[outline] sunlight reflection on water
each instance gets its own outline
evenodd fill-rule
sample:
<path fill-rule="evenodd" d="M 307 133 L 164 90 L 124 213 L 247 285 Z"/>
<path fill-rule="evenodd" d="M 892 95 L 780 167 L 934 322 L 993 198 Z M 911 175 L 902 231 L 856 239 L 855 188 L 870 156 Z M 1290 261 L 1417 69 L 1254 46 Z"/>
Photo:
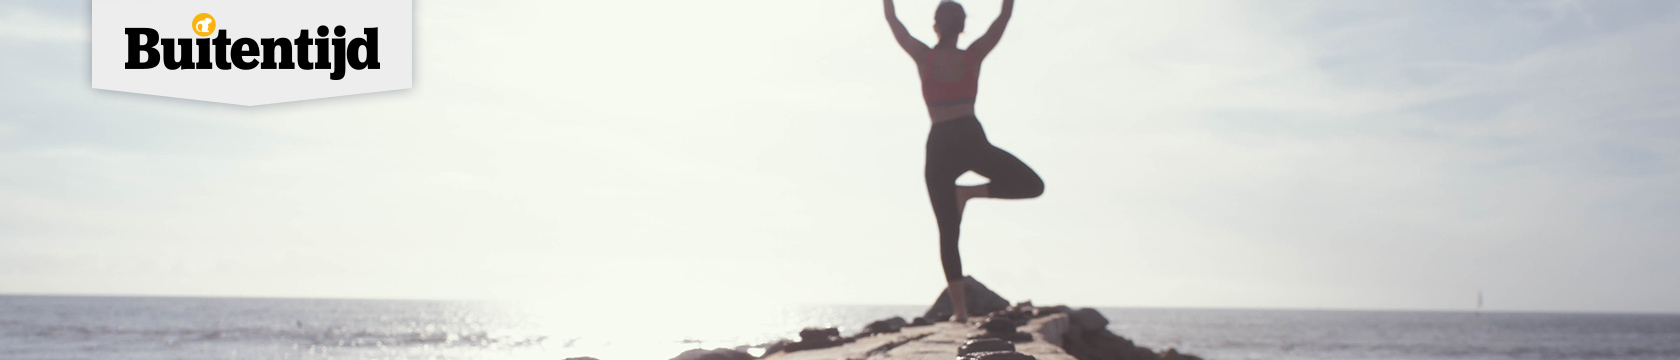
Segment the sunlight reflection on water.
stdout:
<path fill-rule="evenodd" d="M 645 302 L 585 305 L 555 301 L 499 302 L 350 300 L 153 298 L 39 297 L 0 296 L 0 359 L 100 358 L 115 354 L 131 359 L 221 359 L 244 358 L 281 359 L 554 359 L 587 355 L 603 359 L 667 359 L 691 348 L 732 348 L 796 336 L 801 327 L 819 325 L 839 326 L 848 333 L 875 319 L 918 312 L 920 307 L 792 306 L 755 303 L 688 302 L 661 308 Z"/>

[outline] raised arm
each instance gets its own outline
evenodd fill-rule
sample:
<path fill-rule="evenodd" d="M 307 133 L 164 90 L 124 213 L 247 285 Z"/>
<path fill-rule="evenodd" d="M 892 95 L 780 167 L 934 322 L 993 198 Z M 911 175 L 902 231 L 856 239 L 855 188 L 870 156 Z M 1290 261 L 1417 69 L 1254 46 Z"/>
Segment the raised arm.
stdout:
<path fill-rule="evenodd" d="M 899 45 L 919 64 L 924 60 L 929 49 L 926 45 L 913 37 L 897 17 L 894 5 L 894 0 L 884 0 L 885 15 L 890 28 Z"/>
<path fill-rule="evenodd" d="M 1002 10 L 987 32 L 970 45 L 967 51 L 973 52 L 978 56 L 982 58 L 989 54 L 998 43 L 1002 36 L 1012 15 L 1014 0 L 1003 0 Z"/>

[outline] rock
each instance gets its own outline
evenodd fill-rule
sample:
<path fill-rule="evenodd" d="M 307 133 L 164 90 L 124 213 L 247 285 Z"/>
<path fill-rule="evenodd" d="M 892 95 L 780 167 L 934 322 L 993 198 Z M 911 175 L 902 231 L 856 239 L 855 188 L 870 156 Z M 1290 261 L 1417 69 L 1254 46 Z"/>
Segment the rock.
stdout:
<path fill-rule="evenodd" d="M 1106 329 L 1107 320 L 1088 308 L 1068 314 L 1068 324 L 1061 335 L 1061 349 L 1078 360 L 1202 360 L 1198 357 L 1178 353 L 1174 348 L 1158 353 L 1147 347 L 1139 346 L 1125 338 L 1114 334 Z M 1079 313 L 1087 313 L 1083 323 L 1078 319 Z"/>
<path fill-rule="evenodd" d="M 1010 302 L 987 288 L 972 277 L 964 277 L 964 290 L 968 315 L 976 315 L 987 314 L 995 311 L 1004 310 L 1010 307 Z M 924 316 L 935 320 L 948 319 L 954 314 L 948 292 L 941 289 L 939 296 Z"/>
<path fill-rule="evenodd" d="M 575 357 L 571 358 L 567 358 L 563 360 L 600 360 L 593 357 Z"/>
<path fill-rule="evenodd" d="M 1012 343 L 998 339 L 988 338 L 970 340 L 960 347 L 958 351 L 959 356 L 967 355 L 972 353 L 985 352 L 1008 351 L 1015 351 L 1015 347 Z"/>
<path fill-rule="evenodd" d="M 1164 352 L 1160 354 L 1161 360 L 1202 360 L 1201 358 L 1191 355 L 1182 354 L 1177 352 L 1176 349 L 1170 348 Z"/>
<path fill-rule="evenodd" d="M 826 340 L 838 337 L 839 333 L 838 329 L 832 327 L 830 328 L 807 328 L 800 331 L 801 342 L 808 342 Z"/>
<path fill-rule="evenodd" d="M 1062 347 L 1067 332 L 1072 325 L 1065 315 L 1047 319 L 1043 319 L 1030 334 L 1037 340 L 1043 341 L 1058 348 Z"/>
<path fill-rule="evenodd" d="M 1032 356 L 1012 351 L 999 351 L 997 352 L 985 352 L 975 353 L 960 357 L 961 360 L 1036 360 L 1036 358 Z"/>
<path fill-rule="evenodd" d="M 1005 319 L 1017 326 L 1025 324 L 1035 317 L 1036 310 L 1029 301 L 1014 305 L 1006 309 L 992 312 L 987 315 L 988 319 Z"/>
<path fill-rule="evenodd" d="M 788 344 L 783 347 L 784 350 L 789 352 L 825 348 L 837 346 L 846 342 L 839 335 L 838 328 L 807 328 L 799 332 L 801 340 L 798 342 Z"/>
<path fill-rule="evenodd" d="M 860 335 L 864 336 L 876 334 L 898 332 L 908 324 L 902 317 L 895 317 L 887 319 L 879 320 L 871 323 L 866 326 Z"/>
<path fill-rule="evenodd" d="M 1152 350 L 1146 347 L 1138 346 L 1129 340 L 1105 330 L 1087 333 L 1086 340 L 1092 348 L 1103 354 L 1118 355 L 1117 359 L 1159 359 Z"/>
<path fill-rule="evenodd" d="M 785 352 L 792 352 L 828 348 L 838 346 L 842 344 L 840 341 L 820 341 L 806 342 L 802 341 L 788 344 L 781 349 Z"/>
<path fill-rule="evenodd" d="M 672 360 L 751 360 L 755 358 L 751 355 L 737 350 L 719 348 L 711 350 L 695 349 L 686 351 L 671 359 Z"/>
<path fill-rule="evenodd" d="M 1106 328 L 1109 322 L 1106 318 L 1097 311 L 1091 308 L 1082 308 L 1070 314 L 1072 322 L 1083 330 L 1088 331 L 1098 331 Z"/>
<path fill-rule="evenodd" d="M 925 317 L 917 317 L 907 326 L 911 327 L 924 326 L 932 325 L 934 323 Z"/>
<path fill-rule="evenodd" d="M 1016 322 L 1006 317 L 994 316 L 984 321 L 980 327 L 985 330 L 987 334 L 1004 335 L 1013 334 L 1017 332 L 1016 327 L 1018 326 Z"/>
<path fill-rule="evenodd" d="M 1029 342 L 1034 340 L 1032 334 L 1028 333 L 1018 333 L 1002 334 L 996 334 L 986 333 L 972 336 L 968 339 L 974 340 L 983 339 L 993 339 L 1011 342 Z"/>
<path fill-rule="evenodd" d="M 764 354 L 772 354 L 783 351 L 787 346 L 794 343 L 790 340 L 783 339 L 775 342 L 763 345 L 764 350 Z"/>
<path fill-rule="evenodd" d="M 1034 308 L 1034 317 L 1041 317 L 1055 314 L 1068 313 L 1072 311 L 1070 308 L 1064 305 L 1057 305 L 1055 306 Z"/>

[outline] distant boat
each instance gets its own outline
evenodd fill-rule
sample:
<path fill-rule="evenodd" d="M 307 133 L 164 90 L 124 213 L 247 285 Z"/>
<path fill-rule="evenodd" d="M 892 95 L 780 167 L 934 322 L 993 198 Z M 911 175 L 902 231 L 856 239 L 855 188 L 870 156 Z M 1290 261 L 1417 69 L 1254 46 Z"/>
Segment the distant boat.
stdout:
<path fill-rule="evenodd" d="M 1477 295 L 1477 301 L 1476 314 L 1479 315 L 1483 307 L 1483 292 L 1479 288 Z"/>

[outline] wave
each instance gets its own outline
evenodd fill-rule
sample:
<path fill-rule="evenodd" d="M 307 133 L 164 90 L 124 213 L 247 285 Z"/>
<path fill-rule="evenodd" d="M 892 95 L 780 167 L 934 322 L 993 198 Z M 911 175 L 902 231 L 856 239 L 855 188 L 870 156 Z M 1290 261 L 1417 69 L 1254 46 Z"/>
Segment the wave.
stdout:
<path fill-rule="evenodd" d="M 52 341 L 77 340 L 121 340 L 162 341 L 169 345 L 203 342 L 276 342 L 300 345 L 343 347 L 382 347 L 433 346 L 486 348 L 513 348 L 541 346 L 548 337 L 539 335 L 502 333 L 479 330 L 455 331 L 422 329 L 402 330 L 355 329 L 343 326 L 319 328 L 293 327 L 237 327 L 194 329 L 143 329 L 109 326 L 47 325 L 9 331 L 7 337 L 15 336 Z"/>

